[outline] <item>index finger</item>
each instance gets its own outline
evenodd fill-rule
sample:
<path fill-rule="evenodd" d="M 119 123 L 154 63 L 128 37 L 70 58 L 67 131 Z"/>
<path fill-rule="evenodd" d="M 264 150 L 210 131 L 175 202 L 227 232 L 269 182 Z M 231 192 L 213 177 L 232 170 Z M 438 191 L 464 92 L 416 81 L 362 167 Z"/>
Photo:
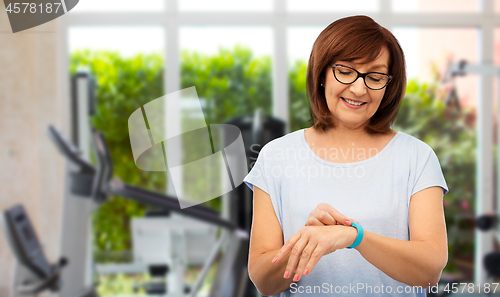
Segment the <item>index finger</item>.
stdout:
<path fill-rule="evenodd" d="M 283 259 L 291 250 L 295 244 L 300 238 L 300 232 L 297 232 L 296 234 L 289 238 L 283 246 L 278 252 L 272 261 L 272 263 L 277 263 Z"/>

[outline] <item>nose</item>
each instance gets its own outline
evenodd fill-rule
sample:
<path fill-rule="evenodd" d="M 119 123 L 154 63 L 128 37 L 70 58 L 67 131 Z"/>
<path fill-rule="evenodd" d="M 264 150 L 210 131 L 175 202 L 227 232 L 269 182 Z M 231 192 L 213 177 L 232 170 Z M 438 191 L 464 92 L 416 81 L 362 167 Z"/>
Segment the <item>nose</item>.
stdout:
<path fill-rule="evenodd" d="M 358 77 L 358 79 L 350 85 L 350 91 L 358 97 L 360 97 L 367 93 L 366 86 L 362 77 Z"/>

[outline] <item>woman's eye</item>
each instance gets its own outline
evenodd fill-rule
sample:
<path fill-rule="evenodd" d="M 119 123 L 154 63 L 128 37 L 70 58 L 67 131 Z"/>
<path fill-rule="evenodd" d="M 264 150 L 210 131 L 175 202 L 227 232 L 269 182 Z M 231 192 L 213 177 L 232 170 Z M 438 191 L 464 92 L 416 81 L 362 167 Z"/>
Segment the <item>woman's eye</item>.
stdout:
<path fill-rule="evenodd" d="M 380 82 L 382 79 L 382 77 L 374 76 L 368 76 L 369 79 L 374 82 Z"/>
<path fill-rule="evenodd" d="M 352 74 L 352 71 L 340 71 L 339 69 L 340 74 L 344 75 L 348 75 Z"/>

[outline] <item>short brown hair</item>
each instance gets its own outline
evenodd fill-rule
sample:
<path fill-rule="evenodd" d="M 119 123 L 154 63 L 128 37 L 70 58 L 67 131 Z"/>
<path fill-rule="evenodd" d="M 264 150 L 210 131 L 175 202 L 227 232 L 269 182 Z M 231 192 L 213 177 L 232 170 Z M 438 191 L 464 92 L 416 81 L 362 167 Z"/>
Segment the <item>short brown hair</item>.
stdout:
<path fill-rule="evenodd" d="M 352 61 L 360 59 L 365 63 L 375 60 L 384 46 L 388 49 L 390 55 L 389 62 L 389 74 L 394 77 L 387 86 L 384 96 L 378 109 L 364 129 L 369 133 L 381 133 L 388 132 L 395 118 L 405 92 L 406 82 L 404 53 L 394 35 L 369 17 L 365 16 L 353 16 L 340 19 L 332 23 L 322 31 L 314 43 L 307 68 L 307 93 L 309 98 L 312 126 L 325 131 L 334 126 L 330 117 L 330 112 L 326 103 L 325 92 L 321 84 L 324 84 L 326 72 L 330 68 L 329 63 L 339 60 L 346 61 Z"/>

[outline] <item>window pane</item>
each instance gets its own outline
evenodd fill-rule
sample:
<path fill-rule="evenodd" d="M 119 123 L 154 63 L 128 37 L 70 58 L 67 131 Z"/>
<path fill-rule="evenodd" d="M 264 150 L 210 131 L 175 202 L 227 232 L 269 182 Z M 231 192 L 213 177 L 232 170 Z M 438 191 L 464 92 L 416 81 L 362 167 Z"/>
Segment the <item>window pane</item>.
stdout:
<path fill-rule="evenodd" d="M 160 27 L 95 27 L 71 27 L 68 31 L 71 73 L 74 74 L 79 67 L 86 67 L 96 80 L 96 112 L 91 121 L 96 128 L 104 133 L 111 152 L 114 167 L 113 174 L 127 183 L 136 185 L 153 191 L 164 192 L 167 187 L 166 172 L 150 172 L 141 170 L 136 166 L 131 149 L 128 131 L 128 118 L 136 110 L 146 103 L 164 94 L 163 83 L 163 56 L 165 31 Z M 105 269 L 108 263 L 118 262 L 125 263 L 134 261 L 130 223 L 133 217 L 144 215 L 146 206 L 120 197 L 111 197 L 92 214 L 92 248 L 94 262 Z M 115 270 L 113 275 L 96 273 L 95 277 L 100 280 L 98 290 L 113 288 L 107 294 L 118 295 L 126 295 L 131 293 L 124 283 L 132 287 L 133 283 L 147 281 L 147 268 L 142 271 L 135 271 L 141 276 L 133 277 L 117 275 L 121 271 Z"/>
<path fill-rule="evenodd" d="M 217 26 L 207 27 L 186 26 L 180 28 L 181 69 L 181 80 L 182 88 L 195 86 L 199 96 L 203 101 L 204 111 L 207 123 L 221 123 L 235 117 L 250 114 L 257 108 L 262 108 L 266 114 L 272 114 L 272 64 L 273 38 L 272 29 L 268 27 L 247 27 L 243 26 L 231 27 L 221 27 Z"/>
<path fill-rule="evenodd" d="M 290 131 L 295 131 L 310 126 L 309 121 L 310 117 L 309 110 L 309 102 L 306 93 L 306 77 L 307 65 L 314 42 L 318 36 L 326 26 L 291 27 L 288 30 L 287 43 L 288 59 L 289 100 L 289 107 Z"/>
<path fill-rule="evenodd" d="M 479 12 L 479 4 L 478 0 L 442 0 L 438 1 L 428 0 L 414 0 L 396 1 L 391 1 L 393 11 L 398 12 L 427 12 L 450 13 Z"/>
<path fill-rule="evenodd" d="M 186 26 L 180 28 L 181 70 L 181 88 L 195 86 L 205 120 L 207 124 L 220 124 L 242 116 L 250 116 L 258 109 L 262 109 L 264 115 L 272 115 L 272 66 L 273 36 L 271 27 L 261 27 L 239 26 L 230 27 L 212 26 Z M 204 177 L 205 173 L 186 170 L 183 178 L 184 184 L 183 193 L 188 197 L 202 197 L 208 186 Z M 184 146 L 192 148 L 201 146 L 199 139 L 184 138 Z M 182 153 L 187 156 L 197 153 L 192 150 L 188 149 Z M 218 206 L 212 203 L 220 203 L 220 199 L 215 199 L 208 202 L 213 206 Z M 217 168 L 212 168 L 217 170 L 208 175 L 218 178 Z M 192 141 L 198 145 L 189 145 Z M 193 180 L 200 181 L 193 184 Z"/>
<path fill-rule="evenodd" d="M 321 12 L 375 12 L 379 10 L 380 4 L 380 0 L 355 0 L 351 1 L 339 0 L 311 0 L 307 1 L 299 0 L 287 0 L 287 10 L 294 12 L 308 12 L 312 11 Z"/>
<path fill-rule="evenodd" d="M 228 27 L 216 26 L 184 26 L 180 28 L 180 47 L 181 51 L 187 51 L 207 55 L 217 55 L 221 49 L 232 49 L 238 45 L 249 49 L 253 57 L 270 56 L 273 51 L 273 36 L 272 29 L 268 27 L 259 27 L 237 26 Z"/>
<path fill-rule="evenodd" d="M 213 26 L 185 26 L 180 28 L 181 70 L 181 80 L 182 88 L 195 86 L 199 97 L 202 102 L 202 107 L 207 123 L 212 124 L 222 123 L 232 118 L 253 113 L 255 109 L 262 108 L 265 114 L 272 115 L 272 68 L 273 32 L 270 27 L 235 26 L 231 27 Z"/>
<path fill-rule="evenodd" d="M 83 1 L 79 1 L 77 5 L 71 12 L 129 12 L 152 11 L 159 11 L 164 10 L 164 0 L 147 0 L 143 1 L 121 0 L 87 0 Z"/>
<path fill-rule="evenodd" d="M 478 30 L 474 28 L 428 28 L 406 27 L 396 27 L 393 32 L 403 48 L 407 65 L 407 71 L 408 79 L 416 79 L 427 82 L 433 82 L 445 69 L 448 62 L 457 62 L 461 60 L 465 60 L 469 63 L 478 63 L 479 50 L 478 46 L 479 40 Z M 460 96 L 461 102 L 464 106 L 476 106 L 478 91 L 478 84 L 477 77 L 469 76 L 457 77 L 455 85 Z"/>
<path fill-rule="evenodd" d="M 319 26 L 297 27 L 290 27 L 288 30 L 287 47 L 289 63 L 292 64 L 297 60 L 301 60 L 307 62 L 311 53 L 312 48 L 314 43 L 316 39 L 322 31 L 328 24 L 324 26 Z"/>
<path fill-rule="evenodd" d="M 408 79 L 417 79 L 428 82 L 435 80 L 438 72 L 443 71 L 448 61 L 458 62 L 463 59 L 470 63 L 477 63 L 478 59 L 478 49 L 477 45 L 479 41 L 478 32 L 475 28 L 460 28 L 446 29 L 406 27 L 396 27 L 393 32 L 403 48 L 407 64 Z M 461 97 L 461 103 L 467 106 L 476 106 L 478 90 L 478 82 L 476 77 L 470 76 L 456 78 L 456 88 Z"/>
<path fill-rule="evenodd" d="M 236 1 L 232 0 L 213 0 L 209 1 L 203 0 L 183 0 L 178 2 L 179 10 L 182 11 L 273 11 L 273 1 L 269 0 Z"/>
<path fill-rule="evenodd" d="M 72 54 L 75 50 L 89 49 L 94 51 L 97 50 L 118 51 L 121 56 L 130 56 L 142 53 L 162 53 L 165 47 L 164 38 L 164 30 L 160 27 L 155 26 L 125 27 L 110 26 L 106 27 L 69 27 L 69 49 Z"/>

